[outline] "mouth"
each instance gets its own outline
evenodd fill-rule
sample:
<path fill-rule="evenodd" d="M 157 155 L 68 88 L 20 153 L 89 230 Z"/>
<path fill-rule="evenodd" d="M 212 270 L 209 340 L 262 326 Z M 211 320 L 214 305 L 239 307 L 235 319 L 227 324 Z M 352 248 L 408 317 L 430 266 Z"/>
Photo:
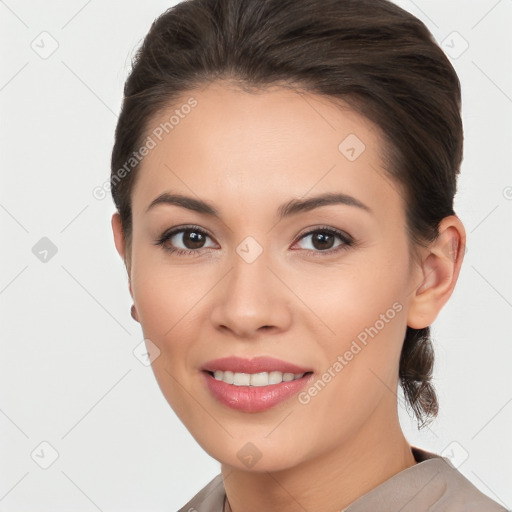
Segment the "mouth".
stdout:
<path fill-rule="evenodd" d="M 252 359 L 246 359 L 235 357 L 229 357 L 208 362 L 200 369 L 207 388 L 213 397 L 224 406 L 244 412 L 261 412 L 274 407 L 286 401 L 298 393 L 312 379 L 313 370 L 280 360 L 267 357 L 260 357 Z"/>
<path fill-rule="evenodd" d="M 209 361 L 202 366 L 201 370 L 212 372 L 221 371 L 229 371 L 235 373 L 243 373 L 248 374 L 265 373 L 280 372 L 283 374 L 304 374 L 313 370 L 310 368 L 302 367 L 293 363 L 286 361 L 266 356 L 255 357 L 250 359 L 234 356 L 230 356 Z"/>
<path fill-rule="evenodd" d="M 305 372 L 296 374 L 289 372 L 284 373 L 280 371 L 263 372 L 253 373 L 234 372 L 229 370 L 223 371 L 222 370 L 210 371 L 204 370 L 216 380 L 235 386 L 246 386 L 259 387 L 280 384 L 283 382 L 291 382 L 302 378 L 306 375 L 312 374 L 312 371 Z"/>

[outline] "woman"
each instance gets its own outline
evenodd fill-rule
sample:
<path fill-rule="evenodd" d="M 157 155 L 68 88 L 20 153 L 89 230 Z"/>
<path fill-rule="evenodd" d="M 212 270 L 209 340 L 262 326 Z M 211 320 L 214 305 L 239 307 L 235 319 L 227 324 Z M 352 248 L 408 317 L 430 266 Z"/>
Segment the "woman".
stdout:
<path fill-rule="evenodd" d="M 433 357 L 429 328 L 453 291 L 463 261 L 466 231 L 452 208 L 463 144 L 459 79 L 448 60 L 420 20 L 385 0 L 188 0 L 168 10 L 154 22 L 139 51 L 127 83 L 112 156 L 111 188 L 117 211 L 111 220 L 117 249 L 127 265 L 133 317 L 141 323 L 155 377 L 167 401 L 199 444 L 221 464 L 221 473 L 180 510 L 206 512 L 299 511 L 501 511 L 505 509 L 476 489 L 447 459 L 408 444 L 398 421 L 396 390 L 399 383 L 421 426 L 437 414 L 438 402 L 431 381 Z"/>

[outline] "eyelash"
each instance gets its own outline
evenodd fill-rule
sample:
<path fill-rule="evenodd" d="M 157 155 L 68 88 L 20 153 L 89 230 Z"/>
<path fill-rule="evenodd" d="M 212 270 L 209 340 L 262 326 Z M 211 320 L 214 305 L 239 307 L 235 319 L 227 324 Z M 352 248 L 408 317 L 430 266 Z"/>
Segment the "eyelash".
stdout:
<path fill-rule="evenodd" d="M 333 249 L 323 250 L 315 250 L 303 249 L 316 256 L 331 255 L 340 251 L 345 250 L 354 245 L 354 241 L 350 236 L 343 232 L 333 228 L 325 226 L 320 226 L 301 235 L 298 240 L 299 241 L 306 237 L 316 233 L 327 233 L 339 237 L 343 243 Z M 187 232 L 195 232 L 208 237 L 211 238 L 210 235 L 198 226 L 191 225 L 189 226 L 174 228 L 165 232 L 160 238 L 155 241 L 155 245 L 160 246 L 167 252 L 180 256 L 196 255 L 201 249 L 180 249 L 165 247 L 165 243 L 178 233 Z"/>

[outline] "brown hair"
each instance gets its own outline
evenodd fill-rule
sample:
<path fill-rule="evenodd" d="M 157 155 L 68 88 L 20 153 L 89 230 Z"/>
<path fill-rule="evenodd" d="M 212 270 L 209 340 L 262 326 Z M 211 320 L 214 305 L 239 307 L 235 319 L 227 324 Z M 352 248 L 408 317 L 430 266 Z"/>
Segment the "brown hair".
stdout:
<path fill-rule="evenodd" d="M 155 20 L 134 58 L 131 72 L 125 83 L 123 104 L 116 129 L 111 164 L 111 188 L 113 199 L 121 217 L 128 253 L 131 246 L 131 195 L 138 169 L 137 162 L 126 172 L 126 163 L 148 134 L 150 125 L 157 115 L 186 93 L 216 80 L 229 80 L 248 91 L 275 85 L 299 89 L 344 101 L 379 127 L 385 139 L 386 170 L 403 188 L 406 207 L 407 225 L 411 244 L 424 245 L 437 237 L 439 223 L 446 216 L 453 214 L 453 202 L 462 154 L 463 138 L 460 83 L 453 67 L 424 24 L 414 16 L 387 0 L 185 0 L 166 11 Z M 407 327 L 400 360 L 399 378 L 406 399 L 422 426 L 438 414 L 438 402 L 431 380 L 434 359 L 429 327 L 417 330 Z M 121 180 L 119 172 L 124 167 Z"/>

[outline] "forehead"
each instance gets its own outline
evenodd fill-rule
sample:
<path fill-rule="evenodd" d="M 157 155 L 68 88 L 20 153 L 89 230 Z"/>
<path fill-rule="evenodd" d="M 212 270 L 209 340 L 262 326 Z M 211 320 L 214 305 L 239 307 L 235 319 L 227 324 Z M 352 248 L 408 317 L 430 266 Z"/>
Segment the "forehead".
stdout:
<path fill-rule="evenodd" d="M 322 96 L 279 87 L 252 92 L 243 91 L 228 83 L 216 82 L 205 87 L 185 93 L 182 98 L 152 120 L 147 131 L 155 144 L 139 165 L 136 184 L 132 195 L 133 211 L 141 214 L 154 198 L 166 190 L 200 196 L 222 207 L 227 204 L 254 205 L 270 204 L 272 198 L 279 202 L 292 197 L 302 197 L 311 192 L 339 191 L 359 196 L 362 201 L 380 203 L 384 208 L 397 201 L 396 186 L 385 173 L 381 156 L 383 145 L 378 127 L 351 109 L 346 103 Z M 390 194 L 382 194 L 386 186 Z"/>

